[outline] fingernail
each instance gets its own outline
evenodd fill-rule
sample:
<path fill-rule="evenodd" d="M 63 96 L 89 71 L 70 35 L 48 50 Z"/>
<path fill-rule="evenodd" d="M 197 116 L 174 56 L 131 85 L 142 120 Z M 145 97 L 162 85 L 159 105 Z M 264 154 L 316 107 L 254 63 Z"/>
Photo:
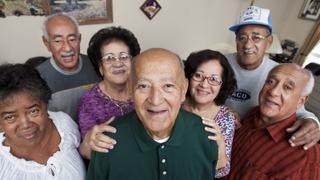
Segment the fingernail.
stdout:
<path fill-rule="evenodd" d="M 304 146 L 303 147 L 304 150 L 308 150 L 308 147 Z"/>
<path fill-rule="evenodd" d="M 293 136 L 290 138 L 293 140 L 297 139 Z"/>
<path fill-rule="evenodd" d="M 110 146 L 110 149 L 113 149 L 114 147 L 115 146 Z"/>

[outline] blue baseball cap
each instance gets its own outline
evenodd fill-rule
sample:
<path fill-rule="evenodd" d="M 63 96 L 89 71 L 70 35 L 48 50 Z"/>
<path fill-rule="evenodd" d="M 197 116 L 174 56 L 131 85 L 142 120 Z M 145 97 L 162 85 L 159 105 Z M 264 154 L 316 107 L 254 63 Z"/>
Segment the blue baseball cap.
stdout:
<path fill-rule="evenodd" d="M 251 6 L 246 9 L 246 10 L 242 12 L 237 23 L 229 28 L 229 30 L 235 32 L 241 27 L 245 25 L 261 25 L 266 26 L 272 33 L 272 20 L 271 13 L 269 9 L 266 9 L 255 6 Z"/>

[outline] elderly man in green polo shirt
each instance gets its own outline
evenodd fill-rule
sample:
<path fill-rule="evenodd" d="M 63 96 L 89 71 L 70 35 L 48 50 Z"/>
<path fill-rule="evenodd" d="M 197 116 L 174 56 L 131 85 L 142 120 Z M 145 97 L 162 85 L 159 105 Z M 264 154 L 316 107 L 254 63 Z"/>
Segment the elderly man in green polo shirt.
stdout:
<path fill-rule="evenodd" d="M 108 153 L 93 152 L 91 155 L 91 160 L 87 176 L 87 180 L 96 180 L 100 179 L 107 180 L 155 180 L 160 179 L 193 180 L 214 179 L 216 162 L 217 162 L 217 145 L 215 141 L 211 141 L 206 137 L 210 135 L 205 131 L 200 117 L 185 111 L 180 108 L 182 102 L 184 101 L 188 83 L 184 75 L 183 64 L 180 58 L 176 54 L 164 49 L 157 48 L 147 50 L 139 55 L 133 60 L 132 73 L 132 96 L 136 109 L 135 111 L 115 120 L 112 124 L 117 130 L 116 134 L 105 133 L 117 141 L 117 145 Z"/>

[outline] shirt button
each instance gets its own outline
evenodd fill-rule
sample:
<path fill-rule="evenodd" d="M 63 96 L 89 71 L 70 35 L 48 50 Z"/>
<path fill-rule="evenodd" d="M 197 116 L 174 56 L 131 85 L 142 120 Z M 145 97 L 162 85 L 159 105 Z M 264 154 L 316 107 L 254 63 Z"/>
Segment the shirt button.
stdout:
<path fill-rule="evenodd" d="M 166 162 L 166 159 L 162 159 L 161 162 L 164 163 Z"/>
<path fill-rule="evenodd" d="M 165 146 L 163 145 L 162 144 L 161 149 L 164 149 Z"/>
<path fill-rule="evenodd" d="M 162 174 L 165 175 L 168 173 L 165 171 L 163 171 Z"/>

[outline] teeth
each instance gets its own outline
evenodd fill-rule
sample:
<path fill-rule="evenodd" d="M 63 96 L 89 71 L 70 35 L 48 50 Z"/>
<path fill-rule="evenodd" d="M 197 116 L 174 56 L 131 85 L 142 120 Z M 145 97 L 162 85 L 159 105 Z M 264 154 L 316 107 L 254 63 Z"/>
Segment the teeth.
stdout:
<path fill-rule="evenodd" d="M 68 53 L 64 53 L 63 52 L 62 57 L 67 57 L 75 55 L 74 54 L 74 52 L 66 52 Z"/>
<path fill-rule="evenodd" d="M 244 52 L 248 54 L 250 54 L 254 53 L 254 50 L 250 49 L 245 49 Z"/>

